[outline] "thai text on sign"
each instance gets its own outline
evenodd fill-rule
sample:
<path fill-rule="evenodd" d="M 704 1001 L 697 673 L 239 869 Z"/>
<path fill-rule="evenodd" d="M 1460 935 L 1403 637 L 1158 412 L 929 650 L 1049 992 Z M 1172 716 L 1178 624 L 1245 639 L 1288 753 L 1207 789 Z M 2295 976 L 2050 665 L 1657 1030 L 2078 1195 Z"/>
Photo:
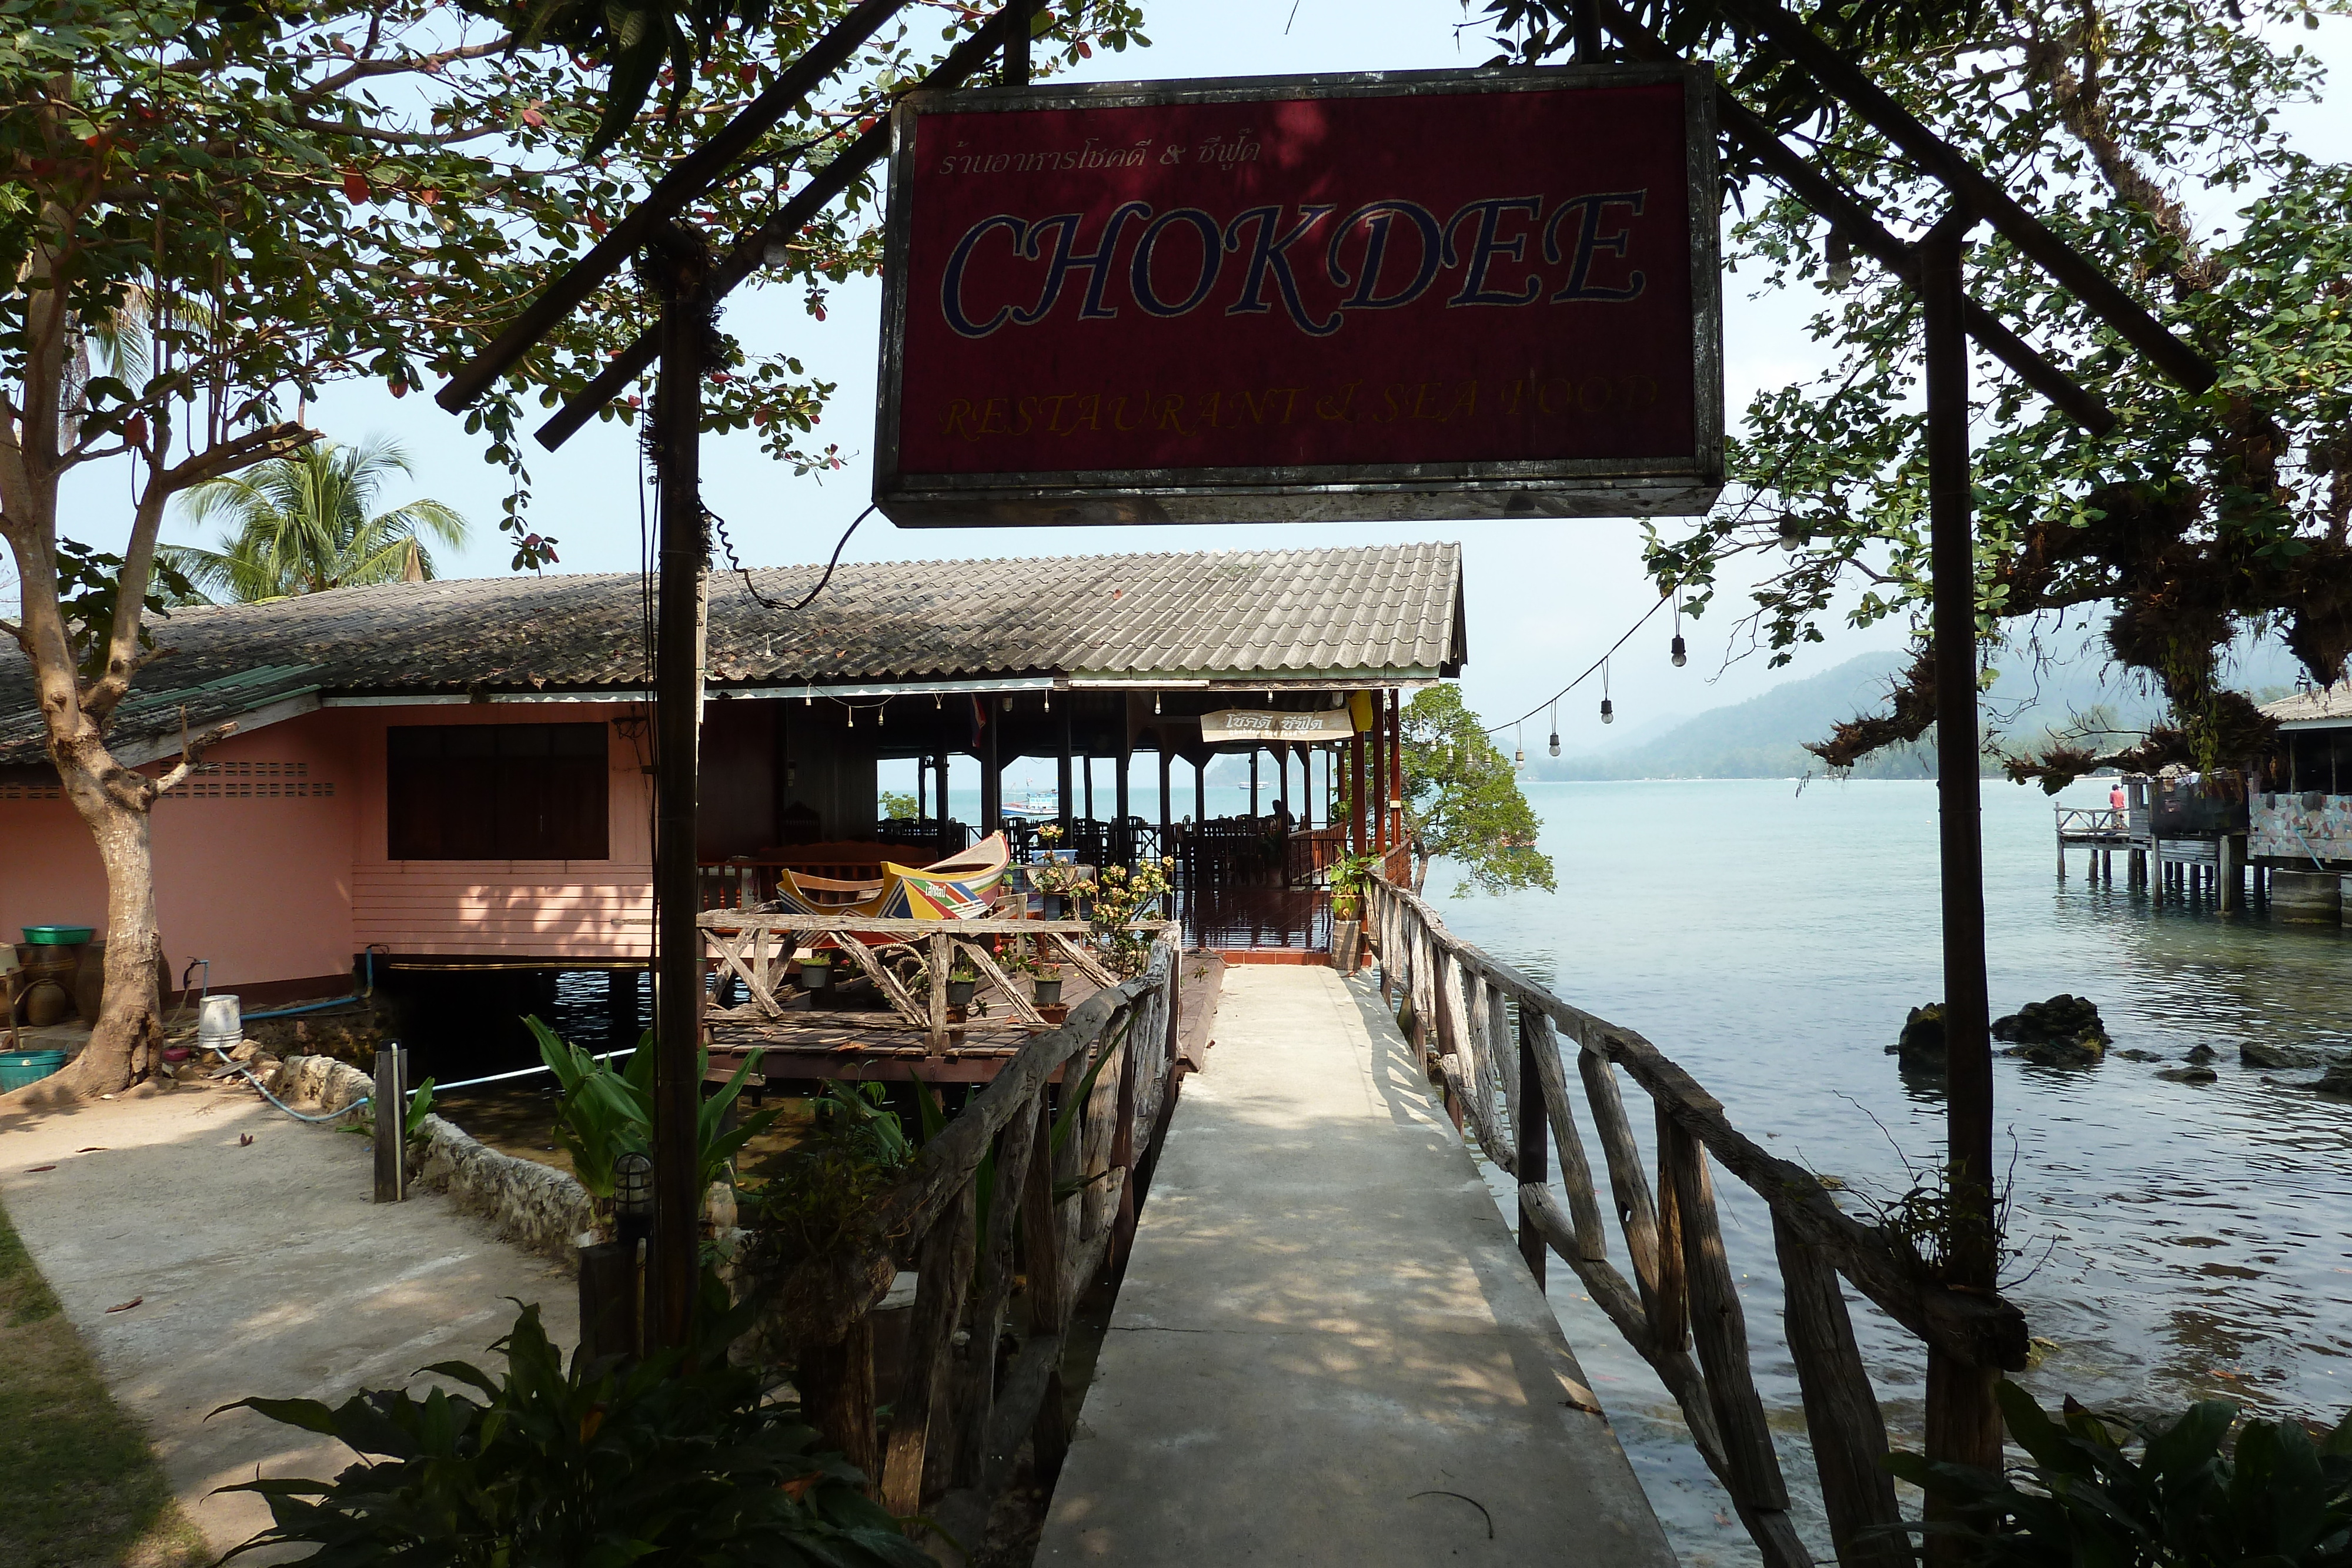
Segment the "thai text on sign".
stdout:
<path fill-rule="evenodd" d="M 1694 214 L 1693 97 L 1681 73 L 1612 69 L 914 97 L 902 110 L 894 170 L 880 485 L 885 510 L 922 514 L 924 493 L 1017 502 L 1024 486 L 1111 502 L 1223 488 L 1315 497 L 1271 515 L 1335 515 L 1335 486 L 1370 498 L 1360 516 L 1400 516 L 1397 494 L 1454 486 L 1507 496 L 1596 489 L 1685 499 L 1720 482 L 1720 392 L 1715 361 L 1712 173 Z"/>
<path fill-rule="evenodd" d="M 1241 740 L 1314 742 L 1348 739 L 1355 731 L 1349 711 L 1342 708 L 1307 712 L 1242 709 L 1219 710 L 1202 715 L 1200 722 L 1202 741 L 1211 743 Z"/>

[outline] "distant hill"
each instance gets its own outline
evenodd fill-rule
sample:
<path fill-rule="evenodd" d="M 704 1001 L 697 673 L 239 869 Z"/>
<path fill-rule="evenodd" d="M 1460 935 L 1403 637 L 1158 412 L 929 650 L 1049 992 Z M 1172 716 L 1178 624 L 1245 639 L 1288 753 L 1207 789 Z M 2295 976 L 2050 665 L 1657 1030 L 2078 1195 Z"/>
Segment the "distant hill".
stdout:
<path fill-rule="evenodd" d="M 1822 771 L 1822 763 L 1803 747 L 1828 735 L 1834 725 L 1876 707 L 1907 658 L 1899 650 L 1863 653 L 1820 674 L 1791 679 L 1754 698 L 1704 712 L 1637 746 L 1577 758 L 1531 759 L 1528 773 L 1539 780 L 1583 780 L 1657 778 L 1786 778 Z M 1986 716 L 2010 746 L 2031 746 L 2049 730 L 2104 709 L 2105 722 L 2122 728 L 2138 728 L 2162 710 L 2161 699 L 2140 692 L 2136 682 L 2114 675 L 2094 653 L 2036 671 L 2025 658 L 2011 654 L 1985 701 Z M 2292 682 L 2295 665 L 2282 649 L 2239 649 L 2231 673 L 2233 684 L 2270 695 Z M 1882 752 L 1854 769 L 1861 778 L 1914 778 L 1933 774 L 1937 754 L 1932 733 L 1922 743 Z"/>

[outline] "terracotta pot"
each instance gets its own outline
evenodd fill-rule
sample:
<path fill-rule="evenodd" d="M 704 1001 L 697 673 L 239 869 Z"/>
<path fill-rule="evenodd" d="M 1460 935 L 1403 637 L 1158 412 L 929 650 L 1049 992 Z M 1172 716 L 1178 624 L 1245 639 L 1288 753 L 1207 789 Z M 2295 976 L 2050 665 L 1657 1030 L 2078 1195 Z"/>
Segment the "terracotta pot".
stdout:
<path fill-rule="evenodd" d="M 39 1029 L 57 1025 L 71 1015 L 73 1009 L 71 998 L 64 987 L 53 980 L 45 980 L 30 988 L 24 1004 L 25 1020 L 29 1027 Z"/>
<path fill-rule="evenodd" d="M 1051 1025 L 1059 1025 L 1066 1021 L 1069 1009 L 1067 1006 L 1060 1003 L 1046 1004 L 1041 1003 L 1038 1009 L 1045 1021 Z"/>

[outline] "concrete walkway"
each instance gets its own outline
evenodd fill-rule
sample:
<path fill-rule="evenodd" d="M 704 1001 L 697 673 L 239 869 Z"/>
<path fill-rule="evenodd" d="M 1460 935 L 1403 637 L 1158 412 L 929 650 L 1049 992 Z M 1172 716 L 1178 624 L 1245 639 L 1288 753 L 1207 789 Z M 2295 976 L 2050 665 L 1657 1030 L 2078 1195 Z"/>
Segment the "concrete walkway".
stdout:
<path fill-rule="evenodd" d="M 1186 1081 L 1074 1444 L 1057 1486 L 1036 1561 L 1142 1567 L 1236 1563 L 1423 1565 L 1442 1562 L 1648 1567 L 1675 1562 L 1654 1512 L 1483 1182 L 1373 988 L 1325 968 L 1236 966 L 1228 971 L 1209 1071 Z"/>
<path fill-rule="evenodd" d="M 339 1401 L 358 1388 L 397 1385 L 425 1364 L 456 1358 L 497 1375 L 504 1364 L 487 1348 L 513 1321 L 511 1296 L 540 1303 L 551 1334 L 566 1348 L 576 1341 L 576 1286 L 554 1266 L 501 1243 L 441 1197 L 419 1196 L 400 1206 L 373 1206 L 369 1141 L 282 1116 L 247 1090 L 192 1087 L 57 1111 L 0 1111 L 0 1200 L 71 1321 L 91 1346 L 116 1399 L 147 1426 L 175 1495 L 218 1551 L 268 1525 L 267 1505 L 250 1494 L 211 1497 L 214 1488 L 266 1475 L 331 1477 L 353 1459 L 348 1451 L 243 1410 L 206 1420 L 215 1407 L 252 1395 Z M 289 1560 L 256 1553 L 240 1563 Z"/>

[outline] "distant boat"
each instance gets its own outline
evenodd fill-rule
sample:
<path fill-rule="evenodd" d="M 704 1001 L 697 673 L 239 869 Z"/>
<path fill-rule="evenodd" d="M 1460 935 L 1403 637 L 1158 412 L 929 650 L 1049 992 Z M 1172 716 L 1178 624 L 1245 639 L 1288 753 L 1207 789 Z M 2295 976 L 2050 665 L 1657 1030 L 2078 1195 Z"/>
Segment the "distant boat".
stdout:
<path fill-rule="evenodd" d="M 1005 802 L 1002 809 L 1005 816 L 1027 818 L 1059 818 L 1060 807 L 1057 801 L 1050 799 L 1041 800 L 1034 799 Z"/>

